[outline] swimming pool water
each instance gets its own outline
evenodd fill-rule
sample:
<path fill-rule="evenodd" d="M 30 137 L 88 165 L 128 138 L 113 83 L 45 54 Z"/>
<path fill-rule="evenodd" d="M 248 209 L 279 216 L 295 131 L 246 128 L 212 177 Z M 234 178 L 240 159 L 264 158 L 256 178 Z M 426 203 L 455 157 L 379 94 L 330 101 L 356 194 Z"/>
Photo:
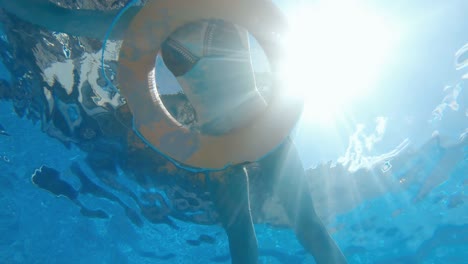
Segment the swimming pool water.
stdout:
<path fill-rule="evenodd" d="M 408 33 L 378 86 L 384 92 L 364 100 L 350 111 L 355 121 L 352 125 L 341 123 L 333 130 L 311 125 L 302 120 L 295 132 L 295 140 L 304 163 L 312 171 L 332 167 L 336 164 L 346 164 L 351 171 L 346 175 L 311 179 L 311 187 L 318 211 L 350 263 L 468 263 L 468 198 L 466 192 L 468 184 L 468 81 L 466 67 L 455 67 L 454 59 L 461 65 L 468 60 L 462 47 L 468 43 L 468 24 L 460 19 L 463 13 L 454 11 L 467 6 L 462 1 L 449 1 L 445 9 L 437 12 L 423 4 L 414 4 L 413 15 L 431 9 L 432 19 L 422 22 L 431 26 L 411 28 L 408 24 Z M 177 229 L 165 224 L 153 224 L 146 220 L 141 228 L 133 224 L 118 202 L 90 194 L 80 196 L 80 202 L 92 208 L 104 208 L 109 215 L 108 219 L 96 219 L 84 217 L 72 201 L 63 197 L 57 197 L 31 184 L 31 175 L 43 164 L 60 171 L 62 178 L 76 188 L 81 186 L 69 167 L 78 162 L 90 179 L 135 210 L 139 208 L 129 192 L 111 188 L 93 173 L 86 163 L 87 153 L 73 144 L 65 144 L 45 133 L 44 124 L 28 115 L 20 115 L 17 96 L 6 100 L 0 100 L 0 123 L 11 136 L 0 136 L 0 263 L 230 263 L 229 250 L 226 236 L 220 227 L 211 225 L 198 225 L 173 219 Z M 256 227 L 258 237 L 261 263 L 315 263 L 300 246 L 291 230 L 258 223 Z M 25 87 L 21 80 L 28 71 L 18 70 L 12 60 L 6 34 L 0 30 L 1 54 L 0 79 L 17 87 Z M 120 175 L 117 182 L 122 183 L 133 193 L 139 193 L 142 187 Z M 69 79 L 66 75 L 67 63 L 60 65 L 64 75 L 56 78 L 65 87 Z M 375 169 L 375 173 L 358 173 L 367 166 Z M 31 86 L 38 86 L 44 83 L 31 82 Z M 89 59 L 91 55 L 86 53 L 83 58 Z M 408 17 L 412 14 L 402 11 Z"/>

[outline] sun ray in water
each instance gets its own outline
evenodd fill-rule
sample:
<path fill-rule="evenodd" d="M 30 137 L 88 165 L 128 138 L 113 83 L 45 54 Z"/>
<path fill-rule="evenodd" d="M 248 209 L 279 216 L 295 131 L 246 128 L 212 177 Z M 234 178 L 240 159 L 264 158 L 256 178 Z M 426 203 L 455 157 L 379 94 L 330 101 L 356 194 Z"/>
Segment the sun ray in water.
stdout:
<path fill-rule="evenodd" d="M 353 1 L 325 2 L 320 1 L 316 3 L 300 5 L 297 9 L 289 11 L 290 25 L 291 30 L 284 40 L 287 55 L 283 64 L 282 77 L 288 85 L 288 89 L 291 94 L 304 98 L 305 104 L 303 119 L 311 123 L 334 123 L 341 113 L 355 101 L 364 96 L 373 88 L 398 38 L 396 27 L 376 12 L 368 7 Z"/>

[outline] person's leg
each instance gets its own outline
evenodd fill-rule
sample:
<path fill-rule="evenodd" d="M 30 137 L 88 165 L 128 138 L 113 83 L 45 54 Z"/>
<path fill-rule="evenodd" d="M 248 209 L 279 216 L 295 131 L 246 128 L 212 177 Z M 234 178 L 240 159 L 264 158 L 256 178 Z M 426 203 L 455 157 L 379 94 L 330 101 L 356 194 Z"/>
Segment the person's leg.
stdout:
<path fill-rule="evenodd" d="M 267 157 L 260 161 L 260 165 L 264 171 L 266 177 L 272 177 L 273 190 L 278 196 L 283 204 L 298 239 L 303 246 L 314 258 L 318 264 L 322 264 L 347 263 L 346 259 L 327 231 L 325 226 L 317 215 L 315 211 L 312 198 L 301 160 L 292 142 L 289 140 Z"/>
<path fill-rule="evenodd" d="M 242 166 L 235 166 L 223 171 L 209 173 L 209 187 L 216 209 L 219 214 L 220 220 L 228 236 L 231 256 L 233 264 L 256 264 L 258 259 L 258 253 L 257 242 L 250 209 L 248 181 L 248 175 Z"/>

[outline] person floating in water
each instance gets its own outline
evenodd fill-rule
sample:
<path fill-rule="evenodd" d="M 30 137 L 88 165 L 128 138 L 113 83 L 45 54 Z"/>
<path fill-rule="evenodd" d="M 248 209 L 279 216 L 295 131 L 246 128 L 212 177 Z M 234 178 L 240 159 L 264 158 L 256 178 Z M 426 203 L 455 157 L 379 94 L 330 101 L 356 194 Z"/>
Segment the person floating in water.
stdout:
<path fill-rule="evenodd" d="M 177 78 L 185 91 L 198 91 L 205 98 L 209 98 L 203 106 L 195 106 L 200 129 L 205 133 L 221 136 L 252 120 L 244 120 L 256 116 L 267 107 L 268 103 L 257 90 L 251 64 L 248 43 L 248 32 L 231 23 L 220 20 L 211 20 L 186 25 L 171 35 L 162 45 L 162 57 L 166 65 Z M 293 143 L 288 138 L 265 157 L 256 162 L 262 169 L 263 176 L 268 177 L 270 186 L 265 186 L 269 193 L 275 193 L 286 211 L 291 225 L 294 229 L 297 237 L 306 250 L 313 255 L 317 263 L 346 263 L 345 258 L 316 214 L 302 163 Z M 213 200 L 218 211 L 224 228 L 228 235 L 232 259 L 233 263 L 257 263 L 257 245 L 250 207 L 249 188 L 249 163 L 232 166 L 224 170 L 209 173 Z M 207 57 L 217 61 L 222 61 L 222 66 L 218 63 L 211 65 L 200 61 Z M 193 43 L 204 43 L 204 52 L 202 56 L 195 51 L 202 47 L 196 47 Z M 209 43 L 197 41 L 206 38 L 206 34 L 211 34 Z M 228 84 L 219 86 L 217 80 L 225 80 Z M 230 67 L 226 71 L 226 65 Z"/>
<path fill-rule="evenodd" d="M 184 90 L 194 92 L 187 95 L 195 110 L 197 118 L 196 133 L 208 134 L 214 137 L 221 137 L 259 120 L 254 119 L 267 109 L 270 102 L 260 94 L 256 88 L 250 58 L 247 31 L 232 23 L 220 20 L 209 20 L 185 25 L 163 42 L 161 48 L 162 57 L 166 65 L 176 77 Z M 302 163 L 291 139 L 287 137 L 268 150 L 269 154 L 258 160 L 235 164 L 220 170 L 206 171 L 207 185 L 219 216 L 220 221 L 228 236 L 232 263 L 237 264 L 253 264 L 258 262 L 258 249 L 250 204 L 249 183 L 249 171 L 254 164 L 262 168 L 262 175 L 268 178 L 268 186 L 262 186 L 277 195 L 288 216 L 289 224 L 294 230 L 299 241 L 308 252 L 313 255 L 317 263 L 346 263 L 346 259 L 326 229 L 320 218 L 316 214 Z M 38 23 L 52 29 L 79 35 L 90 35 L 101 34 L 103 29 L 108 27 L 115 13 L 110 14 L 84 10 L 78 11 L 65 10 L 44 0 L 35 2 L 36 13 L 34 17 L 26 15 L 29 11 L 21 5 L 31 1 L 23 0 L 11 2 L 7 0 L 0 0 L 0 4 L 6 9 L 32 22 Z M 63 189 L 71 200 L 76 200 L 77 192 L 69 188 L 63 183 L 56 185 L 48 185 L 39 172 L 32 180 L 38 185 L 50 190 L 57 195 L 63 195 Z M 116 36 L 122 36 L 127 23 L 138 13 L 139 7 L 131 10 L 120 20 Z M 81 22 L 86 23 L 93 22 L 94 33 L 78 24 Z M 190 41 L 202 39 L 203 46 L 193 46 L 186 48 L 186 44 L 198 44 Z M 177 149 L 183 151 L 192 147 L 186 144 Z M 265 14 L 274 21 L 278 14 Z M 267 13 L 275 9 L 260 9 L 256 11 Z M 201 57 L 214 58 L 214 62 L 205 60 Z M 154 113 L 138 113 L 134 111 L 133 115 L 140 114 L 151 115 Z M 171 9 L 171 3 L 180 1 L 165 1 Z M 214 156 L 222 153 L 209 153 Z M 255 150 L 255 145 L 248 148 Z M 270 136 L 264 133 L 265 139 Z M 189 3 L 195 5 L 195 1 Z M 221 83 L 225 85 L 216 86 Z"/>

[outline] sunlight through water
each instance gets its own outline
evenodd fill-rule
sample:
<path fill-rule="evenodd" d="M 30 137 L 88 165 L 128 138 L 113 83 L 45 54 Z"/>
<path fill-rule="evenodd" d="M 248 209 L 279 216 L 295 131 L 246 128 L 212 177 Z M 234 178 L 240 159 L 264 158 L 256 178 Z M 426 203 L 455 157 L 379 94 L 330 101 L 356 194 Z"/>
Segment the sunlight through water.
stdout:
<path fill-rule="evenodd" d="M 366 95 L 376 81 L 398 37 L 396 28 L 380 14 L 366 6 L 350 1 L 326 1 L 313 4 L 302 4 L 289 11 L 290 31 L 285 40 L 287 55 L 281 70 L 281 77 L 288 85 L 288 91 L 297 96 L 302 97 L 305 101 L 305 107 L 303 117 L 306 121 L 314 123 L 332 122 L 355 100 Z"/>

